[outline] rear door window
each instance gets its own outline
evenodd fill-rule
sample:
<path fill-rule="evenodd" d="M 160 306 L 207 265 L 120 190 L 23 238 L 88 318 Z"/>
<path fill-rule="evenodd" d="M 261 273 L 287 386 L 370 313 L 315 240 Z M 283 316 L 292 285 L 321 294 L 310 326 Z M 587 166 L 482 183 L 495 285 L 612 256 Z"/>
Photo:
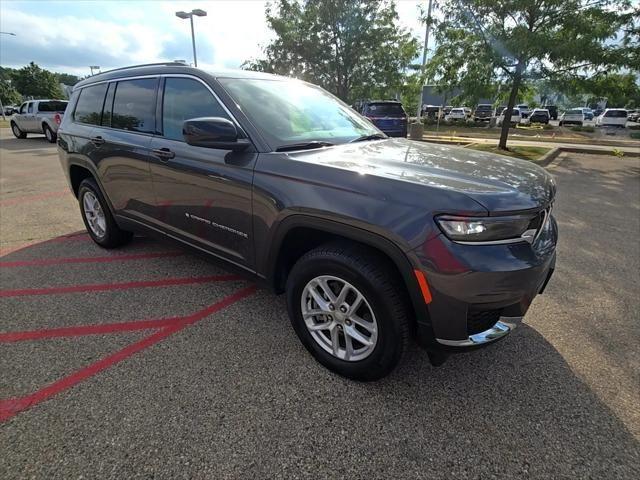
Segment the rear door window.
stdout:
<path fill-rule="evenodd" d="M 625 110 L 610 110 L 604 115 L 605 117 L 616 118 L 626 118 L 627 116 L 627 111 Z"/>
<path fill-rule="evenodd" d="M 38 107 L 38 112 L 65 112 L 68 102 L 64 101 L 47 101 L 45 102 L 39 102 Z"/>
<path fill-rule="evenodd" d="M 27 104 L 26 102 L 22 104 L 19 110 L 19 113 L 22 114 L 26 113 L 28 102 Z"/>
<path fill-rule="evenodd" d="M 29 113 L 33 113 L 33 102 L 29 102 L 28 105 L 27 112 Z"/>
<path fill-rule="evenodd" d="M 83 88 L 81 91 L 74 113 L 73 117 L 76 122 L 94 125 L 100 125 L 103 105 L 108 84 L 104 83 Z"/>
<path fill-rule="evenodd" d="M 156 95 L 157 78 L 141 79 L 119 81 L 116 87 L 111 122 L 111 127 L 131 131 L 143 133 L 155 133 L 155 127 Z"/>
<path fill-rule="evenodd" d="M 206 87 L 198 81 L 187 78 L 174 78 L 168 77 L 165 81 L 163 101 L 162 106 L 163 115 L 162 124 L 164 137 L 175 140 L 183 141 L 182 128 L 185 120 L 201 117 L 221 117 L 231 120 L 222 106 Z"/>

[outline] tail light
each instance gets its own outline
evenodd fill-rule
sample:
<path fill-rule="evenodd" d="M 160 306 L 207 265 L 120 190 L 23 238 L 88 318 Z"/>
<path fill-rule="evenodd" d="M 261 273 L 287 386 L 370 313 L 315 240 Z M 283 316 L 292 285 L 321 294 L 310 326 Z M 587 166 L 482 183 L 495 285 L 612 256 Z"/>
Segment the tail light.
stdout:
<path fill-rule="evenodd" d="M 62 117 L 61 118 L 60 114 L 55 114 L 54 119 L 54 121 L 58 126 L 59 124 L 60 126 Z"/>

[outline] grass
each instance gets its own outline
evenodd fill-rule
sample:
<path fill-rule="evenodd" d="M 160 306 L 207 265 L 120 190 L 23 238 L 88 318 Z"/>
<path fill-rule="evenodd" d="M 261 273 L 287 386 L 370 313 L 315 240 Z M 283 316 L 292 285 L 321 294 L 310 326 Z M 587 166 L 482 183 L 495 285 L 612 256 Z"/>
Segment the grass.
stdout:
<path fill-rule="evenodd" d="M 9 128 L 10 126 L 9 120 L 3 120 L 1 116 L 0 117 L 0 128 Z"/>
<path fill-rule="evenodd" d="M 500 150 L 497 145 L 483 144 L 473 144 L 466 147 L 471 149 L 503 155 L 536 162 L 546 154 L 551 148 L 532 146 L 511 146 L 508 151 Z"/>

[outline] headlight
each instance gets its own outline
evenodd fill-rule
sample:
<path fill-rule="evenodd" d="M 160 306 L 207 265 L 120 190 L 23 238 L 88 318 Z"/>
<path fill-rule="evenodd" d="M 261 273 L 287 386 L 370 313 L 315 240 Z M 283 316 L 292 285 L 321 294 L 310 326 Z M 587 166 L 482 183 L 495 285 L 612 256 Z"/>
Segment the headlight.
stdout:
<path fill-rule="evenodd" d="M 436 217 L 436 222 L 447 237 L 454 241 L 464 243 L 482 243 L 486 242 L 497 243 L 513 243 L 523 241 L 532 243 L 538 230 L 546 219 L 546 213 L 542 212 L 538 214 L 533 214 L 497 217 L 463 217 L 443 215 Z"/>

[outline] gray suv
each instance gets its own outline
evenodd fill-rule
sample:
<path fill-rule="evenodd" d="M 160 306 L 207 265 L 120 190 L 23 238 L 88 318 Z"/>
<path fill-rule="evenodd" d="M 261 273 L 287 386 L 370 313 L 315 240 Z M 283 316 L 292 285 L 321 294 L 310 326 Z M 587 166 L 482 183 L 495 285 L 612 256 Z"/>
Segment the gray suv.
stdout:
<path fill-rule="evenodd" d="M 557 226 L 551 212 L 555 194 L 555 182 L 546 171 L 532 163 L 465 149 L 390 138 L 348 106 L 320 88 L 302 81 L 254 72 L 209 73 L 179 64 L 157 64 L 114 70 L 88 78 L 76 85 L 58 134 L 59 156 L 89 233 L 98 246 L 115 248 L 131 240 L 133 232 L 160 235 L 219 259 L 286 296 L 291 324 L 303 344 L 318 361 L 337 373 L 360 381 L 382 378 L 396 366 L 411 339 L 426 348 L 433 364 L 440 365 L 449 354 L 490 344 L 506 336 L 522 318 L 536 295 L 542 292 L 554 269 Z"/>

